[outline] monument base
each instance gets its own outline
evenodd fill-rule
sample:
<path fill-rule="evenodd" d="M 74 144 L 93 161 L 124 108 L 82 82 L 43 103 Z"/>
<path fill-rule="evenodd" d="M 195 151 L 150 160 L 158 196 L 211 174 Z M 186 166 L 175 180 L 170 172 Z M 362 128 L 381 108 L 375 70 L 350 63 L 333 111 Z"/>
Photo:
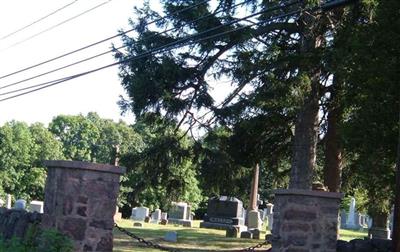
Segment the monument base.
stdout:
<path fill-rule="evenodd" d="M 207 228 L 214 229 L 227 230 L 233 227 L 239 229 L 239 233 L 244 232 L 242 231 L 247 231 L 247 226 L 241 225 L 232 225 L 220 223 L 205 222 L 201 222 L 200 224 L 200 228 Z"/>
<path fill-rule="evenodd" d="M 280 190 L 275 191 L 275 199 L 273 219 L 272 238 L 272 252 L 307 251 L 313 251 L 336 252 L 336 244 L 338 236 L 338 216 L 340 200 L 342 196 L 340 193 L 294 189 Z"/>
<path fill-rule="evenodd" d="M 173 219 L 169 218 L 168 220 L 168 224 L 174 224 L 181 225 L 185 227 L 192 227 L 192 220 L 177 219 Z"/>

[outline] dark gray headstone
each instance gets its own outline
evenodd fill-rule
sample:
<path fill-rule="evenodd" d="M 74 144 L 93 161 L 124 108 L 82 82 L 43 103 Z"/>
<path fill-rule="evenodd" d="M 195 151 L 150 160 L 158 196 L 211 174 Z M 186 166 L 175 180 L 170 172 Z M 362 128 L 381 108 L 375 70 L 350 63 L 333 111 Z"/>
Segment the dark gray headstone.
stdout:
<path fill-rule="evenodd" d="M 229 217 L 227 218 L 241 217 L 242 215 L 243 202 L 234 197 L 220 196 L 222 197 L 216 197 L 210 198 L 208 202 L 207 215 L 210 217 Z"/>

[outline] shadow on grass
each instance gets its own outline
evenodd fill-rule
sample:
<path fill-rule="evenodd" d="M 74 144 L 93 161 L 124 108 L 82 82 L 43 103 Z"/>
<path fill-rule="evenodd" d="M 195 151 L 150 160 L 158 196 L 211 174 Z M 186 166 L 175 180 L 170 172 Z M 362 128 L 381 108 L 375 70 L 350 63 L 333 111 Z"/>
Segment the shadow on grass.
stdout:
<path fill-rule="evenodd" d="M 263 240 L 240 239 L 236 238 L 225 238 L 225 231 L 210 229 L 186 228 L 169 225 L 165 226 L 153 225 L 148 225 L 140 228 L 134 227 L 128 227 L 131 223 L 126 221 L 121 223 L 120 223 L 122 227 L 138 236 L 150 241 L 172 249 L 177 249 L 180 251 L 242 251 L 242 249 L 261 243 Z M 158 250 L 148 248 L 148 250 L 145 245 L 133 240 L 133 239 L 122 233 L 115 229 L 114 236 L 115 247 L 121 250 L 117 251 L 137 251 L 140 247 L 140 251 L 156 251 Z M 162 239 L 167 231 L 175 231 L 178 235 L 178 243 L 173 243 L 167 242 Z M 257 251 L 268 251 L 268 247 L 264 247 L 261 249 L 257 249 Z"/>

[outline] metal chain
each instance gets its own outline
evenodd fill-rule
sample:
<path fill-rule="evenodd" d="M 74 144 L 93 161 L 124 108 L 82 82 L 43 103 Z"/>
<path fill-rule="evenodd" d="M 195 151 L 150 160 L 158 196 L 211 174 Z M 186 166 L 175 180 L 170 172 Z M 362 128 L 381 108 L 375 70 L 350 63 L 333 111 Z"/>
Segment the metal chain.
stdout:
<path fill-rule="evenodd" d="M 264 246 L 269 245 L 270 243 L 269 241 L 265 241 L 263 242 L 258 244 L 244 249 L 239 251 L 254 251 L 258 248 L 260 248 Z"/>
<path fill-rule="evenodd" d="M 120 231 L 125 234 L 141 243 L 145 244 L 146 246 L 155 248 L 161 250 L 166 251 L 177 252 L 181 251 L 179 249 L 171 248 L 166 247 L 146 240 L 123 228 L 117 225 L 117 223 L 114 223 L 114 226 Z M 258 244 L 241 250 L 231 250 L 234 251 L 254 251 L 258 248 L 260 248 L 269 244 L 271 243 L 269 241 L 265 241 L 263 242 Z"/>
<path fill-rule="evenodd" d="M 116 224 L 118 223 L 114 223 L 114 225 L 118 230 L 136 240 L 141 243 L 145 244 L 146 246 L 155 248 L 160 250 L 167 251 L 176 252 L 180 250 L 178 250 L 166 247 L 160 245 L 144 239 L 121 227 Z"/>

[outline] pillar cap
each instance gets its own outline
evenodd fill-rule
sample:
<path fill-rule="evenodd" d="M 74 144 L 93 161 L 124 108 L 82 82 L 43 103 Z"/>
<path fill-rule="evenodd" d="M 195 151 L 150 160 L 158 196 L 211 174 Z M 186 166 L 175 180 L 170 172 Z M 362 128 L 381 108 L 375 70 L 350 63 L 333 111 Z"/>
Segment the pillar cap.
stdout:
<path fill-rule="evenodd" d="M 294 189 L 278 189 L 273 192 L 276 195 L 297 195 L 310 196 L 324 198 L 335 198 L 340 199 L 343 197 L 343 193 L 334 192 L 318 191 L 314 190 Z"/>
<path fill-rule="evenodd" d="M 116 166 L 108 164 L 102 164 L 89 162 L 81 161 L 56 160 L 46 160 L 43 163 L 45 167 L 51 168 L 66 168 L 75 169 L 88 170 L 107 173 L 112 173 L 121 175 L 125 173 L 126 171 L 126 167 L 120 166 Z"/>

